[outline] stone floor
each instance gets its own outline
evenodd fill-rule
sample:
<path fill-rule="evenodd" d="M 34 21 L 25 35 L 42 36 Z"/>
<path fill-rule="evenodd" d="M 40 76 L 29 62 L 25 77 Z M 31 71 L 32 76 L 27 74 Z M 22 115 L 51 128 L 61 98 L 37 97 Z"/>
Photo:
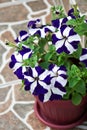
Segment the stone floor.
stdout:
<path fill-rule="evenodd" d="M 55 130 L 53 129 L 52 129 L 40 122 L 36 116 L 35 116 L 33 107 L 34 105 L 34 98 L 28 93 L 26 93 L 21 90 L 20 91 L 21 85 L 21 83 L 13 73 L 11 69 L 9 69 L 9 65 L 10 57 L 12 53 L 14 50 L 10 48 L 5 45 L 5 40 L 7 39 L 10 41 L 14 41 L 14 40 L 18 34 L 18 32 L 22 29 L 27 30 L 27 27 L 26 27 L 29 20 L 37 18 L 41 18 L 43 22 L 43 24 L 50 21 L 50 13 L 49 11 L 52 4 L 53 6 L 53 1 L 51 0 L 0 0 L 0 130 Z M 82 13 L 87 15 L 87 0 L 76 0 Z M 76 128 L 73 128 L 73 130 L 87 130 L 87 122 L 84 123 Z M 67 11 L 68 7 L 68 4 L 66 3 L 65 2 L 68 2 L 68 0 L 63 0 L 63 2 L 58 0 L 58 4 L 63 4 L 64 1 L 64 5 Z M 75 0 L 73 0 L 71 1 L 75 2 Z"/>

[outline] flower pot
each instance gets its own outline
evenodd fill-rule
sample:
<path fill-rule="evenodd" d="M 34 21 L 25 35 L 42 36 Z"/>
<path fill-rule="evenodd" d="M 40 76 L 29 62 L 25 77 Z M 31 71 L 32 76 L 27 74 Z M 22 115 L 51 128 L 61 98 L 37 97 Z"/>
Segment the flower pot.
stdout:
<path fill-rule="evenodd" d="M 87 105 L 87 96 L 85 97 L 84 97 L 80 105 L 76 106 L 72 104 L 71 100 L 59 100 L 49 101 L 44 103 L 39 100 L 37 96 L 36 99 L 36 101 L 34 109 L 37 116 L 42 122 L 51 127 L 56 128 L 60 130 L 64 130 L 66 129 L 75 127 L 75 126 L 80 124 L 86 119 L 87 115 L 87 109 L 86 111 Z"/>

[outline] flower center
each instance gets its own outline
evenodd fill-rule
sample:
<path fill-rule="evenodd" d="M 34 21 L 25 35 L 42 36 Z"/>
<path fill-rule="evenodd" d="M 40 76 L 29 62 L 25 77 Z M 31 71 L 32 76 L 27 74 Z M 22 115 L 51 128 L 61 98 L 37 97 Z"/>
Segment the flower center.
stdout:
<path fill-rule="evenodd" d="M 39 77 L 35 77 L 34 79 L 38 81 L 39 79 Z"/>

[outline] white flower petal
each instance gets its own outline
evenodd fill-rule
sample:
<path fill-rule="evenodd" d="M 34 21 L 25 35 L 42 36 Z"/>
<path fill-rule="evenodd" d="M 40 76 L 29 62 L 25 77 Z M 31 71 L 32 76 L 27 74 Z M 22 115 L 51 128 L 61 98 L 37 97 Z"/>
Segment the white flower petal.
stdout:
<path fill-rule="evenodd" d="M 57 88 L 53 87 L 52 90 L 53 93 L 59 95 L 63 96 L 66 92 L 64 92 L 60 90 Z"/>
<path fill-rule="evenodd" d="M 55 34 L 58 39 L 62 39 L 63 37 L 60 31 L 60 30 L 56 33 Z"/>
<path fill-rule="evenodd" d="M 69 33 L 71 29 L 70 27 L 66 27 L 64 31 L 63 32 L 63 36 L 68 37 L 69 35 Z"/>
<path fill-rule="evenodd" d="M 23 60 L 24 60 L 28 59 L 30 54 L 31 54 L 31 50 L 30 52 L 24 54 L 23 56 Z"/>
<path fill-rule="evenodd" d="M 59 75 L 56 79 L 58 83 L 59 82 L 64 88 L 65 84 L 66 86 L 67 80 L 60 76 Z"/>
<path fill-rule="evenodd" d="M 35 68 L 32 68 L 33 76 L 34 78 L 39 76 L 38 75 L 38 74 Z"/>
<path fill-rule="evenodd" d="M 30 82 L 34 82 L 34 78 L 33 78 L 30 76 L 28 76 L 24 75 L 24 78 L 28 80 Z"/>
<path fill-rule="evenodd" d="M 15 52 L 14 55 L 16 59 L 18 62 L 22 62 L 22 55 L 17 52 Z"/>
<path fill-rule="evenodd" d="M 50 85 L 48 85 L 43 82 L 39 80 L 38 83 L 44 88 L 48 90 L 50 87 Z"/>
<path fill-rule="evenodd" d="M 65 39 L 61 39 L 63 40 L 58 40 L 56 43 L 55 48 L 56 46 L 56 50 L 57 50 L 63 46 Z"/>
<path fill-rule="evenodd" d="M 66 72 L 63 70 L 58 70 L 58 74 L 60 75 L 61 74 L 65 74 L 66 76 Z"/>
<path fill-rule="evenodd" d="M 37 85 L 37 81 L 36 81 L 32 83 L 30 87 L 30 92 L 33 93 Z"/>
<path fill-rule="evenodd" d="M 20 37 L 21 41 L 30 35 L 26 34 Z"/>
<path fill-rule="evenodd" d="M 42 80 L 44 80 L 45 79 L 48 74 L 49 76 L 49 72 L 50 71 L 46 70 L 40 75 L 39 74 L 39 79 Z"/>
<path fill-rule="evenodd" d="M 67 40 L 65 43 L 65 45 L 66 47 L 70 53 L 70 54 L 74 52 L 76 49 L 74 48 L 73 47 L 70 43 L 69 44 Z"/>
<path fill-rule="evenodd" d="M 77 34 L 75 35 L 73 35 L 68 37 L 68 41 L 69 43 L 75 41 L 81 41 L 81 39 L 79 35 Z"/>
<path fill-rule="evenodd" d="M 15 72 L 18 68 L 22 67 L 22 64 L 17 62 L 14 66 L 13 68 Z"/>
<path fill-rule="evenodd" d="M 53 73 L 55 73 L 56 74 L 59 68 L 59 67 L 55 65 L 53 69 L 52 68 Z"/>
<path fill-rule="evenodd" d="M 87 54 L 80 56 L 80 61 L 86 60 L 87 58 Z"/>
<path fill-rule="evenodd" d="M 50 101 L 49 100 L 51 96 L 51 91 L 50 90 L 45 94 L 44 95 L 44 102 Z"/>

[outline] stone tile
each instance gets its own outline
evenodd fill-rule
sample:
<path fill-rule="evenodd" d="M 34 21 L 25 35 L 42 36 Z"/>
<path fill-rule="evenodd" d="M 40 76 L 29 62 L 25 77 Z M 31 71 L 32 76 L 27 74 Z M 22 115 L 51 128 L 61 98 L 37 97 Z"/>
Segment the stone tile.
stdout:
<path fill-rule="evenodd" d="M 2 8 L 0 8 L 0 22 L 12 22 L 19 21 L 27 19 L 27 16 L 29 12 L 28 11 L 23 5 L 15 5 L 11 6 Z"/>
<path fill-rule="evenodd" d="M 8 26 L 6 25 L 0 25 L 0 32 L 1 32 L 6 29 L 7 29 Z"/>
<path fill-rule="evenodd" d="M 28 92 L 26 92 L 22 90 L 21 89 L 21 85 L 15 85 L 14 90 L 16 97 L 15 96 L 16 101 L 34 101 L 34 97 Z"/>
<path fill-rule="evenodd" d="M 83 13 L 87 12 L 87 0 L 82 0 L 82 3 L 81 0 L 76 0 L 77 4 L 79 7 L 81 12 Z"/>
<path fill-rule="evenodd" d="M 32 10 L 33 11 L 39 11 L 43 10 L 47 8 L 47 6 L 44 2 L 43 0 L 39 0 L 37 1 L 33 2 L 35 1 L 29 2 L 27 4 Z"/>
<path fill-rule="evenodd" d="M 34 130 L 44 130 L 46 127 L 43 123 L 39 121 L 35 114 L 36 113 L 33 113 L 28 117 L 27 122 L 28 123 L 32 126 Z"/>
<path fill-rule="evenodd" d="M 2 64 L 2 55 L 5 53 L 6 49 L 0 44 L 0 67 Z"/>
<path fill-rule="evenodd" d="M 11 106 L 12 100 L 11 95 L 10 95 L 8 100 L 2 104 L 0 104 L 0 113 L 4 112 Z"/>
<path fill-rule="evenodd" d="M 51 25 L 51 14 L 50 14 L 46 16 L 46 23 L 50 23 Z"/>
<path fill-rule="evenodd" d="M 17 80 L 17 78 L 14 74 L 12 70 L 12 69 L 9 68 L 9 63 L 7 63 L 3 69 L 1 73 L 3 76 L 6 82 L 14 80 Z"/>
<path fill-rule="evenodd" d="M 64 0 L 62 0 L 66 11 L 67 13 L 69 9 L 69 0 L 67 0 L 67 2 Z"/>
<path fill-rule="evenodd" d="M 0 116 L 0 130 L 30 130 L 30 129 L 26 127 L 26 125 L 17 118 L 12 112 L 9 112 L 4 115 Z"/>
<path fill-rule="evenodd" d="M 3 83 L 1 77 L 0 79 L 0 84 Z"/>
<path fill-rule="evenodd" d="M 48 1 L 50 5 L 54 5 L 53 1 L 51 0 L 46 0 Z"/>
<path fill-rule="evenodd" d="M 12 50 L 11 48 L 6 56 L 6 58 L 7 60 L 10 56 L 11 58 L 11 56 L 15 50 L 13 47 Z"/>
<path fill-rule="evenodd" d="M 6 40 L 7 40 L 11 42 L 14 42 L 14 39 L 10 31 L 7 31 L 1 35 L 1 39 L 4 43 L 5 41 Z"/>
<path fill-rule="evenodd" d="M 33 109 L 33 104 L 16 104 L 14 107 L 14 109 L 20 117 L 25 118 L 26 114 Z"/>
<path fill-rule="evenodd" d="M 0 88 L 0 102 L 4 101 L 7 95 L 10 88 L 11 87 L 7 87 L 5 88 Z"/>
<path fill-rule="evenodd" d="M 14 25 L 12 27 L 18 37 L 20 31 L 23 30 L 29 31 L 28 30 L 27 26 L 28 22 L 25 22 L 25 23 Z"/>
<path fill-rule="evenodd" d="M 46 14 L 45 10 L 44 12 L 36 14 L 31 14 L 31 17 L 34 18 L 39 18 L 45 15 Z"/>
<path fill-rule="evenodd" d="M 9 2 L 12 0 L 0 0 L 0 3 Z"/>

